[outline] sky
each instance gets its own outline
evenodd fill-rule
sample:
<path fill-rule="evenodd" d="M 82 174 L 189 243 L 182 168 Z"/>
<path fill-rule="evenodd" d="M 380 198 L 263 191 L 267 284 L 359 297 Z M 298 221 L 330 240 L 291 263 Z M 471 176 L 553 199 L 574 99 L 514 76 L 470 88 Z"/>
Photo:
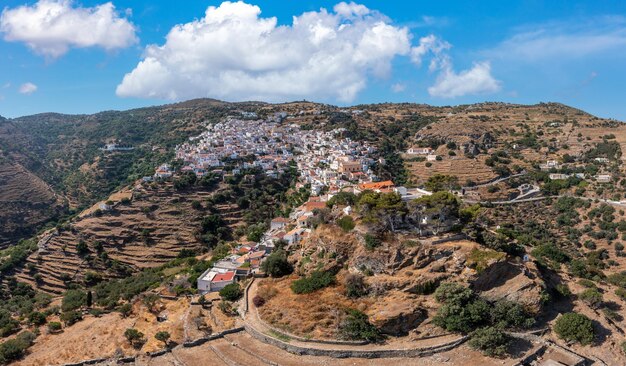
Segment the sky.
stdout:
<path fill-rule="evenodd" d="M 90 113 L 106 110 L 122 110 L 203 97 L 232 101 L 254 100 L 272 102 L 306 100 L 341 105 L 387 102 L 407 102 L 437 105 L 453 105 L 492 101 L 527 104 L 557 101 L 603 117 L 626 121 L 626 2 L 617 0 L 437 1 L 352 1 L 250 0 L 239 2 L 195 0 L 80 0 L 2 0 L 0 18 L 0 116 L 13 117 L 45 112 Z"/>

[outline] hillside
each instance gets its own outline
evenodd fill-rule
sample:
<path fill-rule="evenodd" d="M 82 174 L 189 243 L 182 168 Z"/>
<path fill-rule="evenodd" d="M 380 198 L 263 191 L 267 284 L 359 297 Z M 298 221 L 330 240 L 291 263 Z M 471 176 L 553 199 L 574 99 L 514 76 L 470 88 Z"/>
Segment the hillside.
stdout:
<path fill-rule="evenodd" d="M 106 278 L 119 278 L 141 269 L 159 266 L 176 258 L 181 251 L 186 250 L 199 253 L 209 249 L 198 236 L 202 218 L 213 210 L 218 213 L 226 225 L 235 228 L 242 218 L 241 210 L 235 206 L 227 203 L 212 205 L 208 203 L 216 191 L 204 189 L 195 189 L 178 192 L 170 185 L 152 187 L 139 185 L 128 191 L 118 193 L 114 207 L 100 214 L 93 211 L 66 226 L 51 231 L 40 241 L 38 250 L 28 259 L 25 267 L 15 273 L 17 278 L 41 290 L 52 293 L 62 293 L 70 282 L 94 284 Z M 198 209 L 192 207 L 192 202 L 200 202 L 203 207 Z M 98 274 L 96 279 L 84 278 L 90 274 Z M 84 243 L 87 248 L 81 250 L 78 243 Z M 129 201 L 119 201 L 124 197 Z"/>

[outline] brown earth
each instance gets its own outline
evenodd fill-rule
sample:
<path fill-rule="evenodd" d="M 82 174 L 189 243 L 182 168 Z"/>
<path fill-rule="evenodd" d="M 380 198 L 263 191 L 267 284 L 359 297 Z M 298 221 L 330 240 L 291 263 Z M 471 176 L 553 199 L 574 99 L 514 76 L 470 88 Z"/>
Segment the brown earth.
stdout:
<path fill-rule="evenodd" d="M 125 272 L 158 266 L 174 259 L 182 249 L 200 250 L 203 246 L 196 238 L 195 234 L 199 227 L 203 215 L 208 214 L 204 209 L 196 210 L 191 207 L 192 201 L 198 201 L 204 204 L 214 191 L 199 189 L 193 189 L 183 192 L 178 192 L 169 184 L 147 185 L 134 186 L 131 204 L 116 203 L 115 207 L 99 216 L 92 215 L 77 219 L 69 228 L 53 233 L 52 238 L 27 260 L 35 266 L 35 271 L 26 268 L 18 269 L 16 275 L 19 280 L 33 285 L 40 290 L 51 293 L 62 293 L 65 288 L 64 279 L 70 279 L 76 282 L 82 281 L 86 272 L 96 272 L 104 277 L 121 277 Z M 242 211 L 235 205 L 223 204 L 214 206 L 228 225 L 235 226 L 239 223 Z M 77 244 L 82 241 L 88 245 L 90 253 L 82 256 L 76 251 Z M 105 261 L 94 247 L 97 242 L 101 243 L 109 261 Z M 41 280 L 36 284 L 35 277 L 37 273 Z"/>

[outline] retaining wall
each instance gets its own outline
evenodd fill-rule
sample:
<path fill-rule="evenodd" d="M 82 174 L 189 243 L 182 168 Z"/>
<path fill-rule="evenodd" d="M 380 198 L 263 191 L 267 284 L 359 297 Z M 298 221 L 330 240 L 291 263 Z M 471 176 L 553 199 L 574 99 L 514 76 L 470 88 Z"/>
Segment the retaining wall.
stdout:
<path fill-rule="evenodd" d="M 306 347 L 290 344 L 264 334 L 246 324 L 245 330 L 253 337 L 265 343 L 275 346 L 293 354 L 301 355 L 322 356 L 337 358 L 366 358 L 370 359 L 377 358 L 391 358 L 414 357 L 426 356 L 452 349 L 465 342 L 469 337 L 464 336 L 457 340 L 443 344 L 434 346 L 414 349 L 400 349 L 396 350 L 392 349 L 378 350 L 352 350 L 348 349 L 340 350 L 331 350 Z"/>

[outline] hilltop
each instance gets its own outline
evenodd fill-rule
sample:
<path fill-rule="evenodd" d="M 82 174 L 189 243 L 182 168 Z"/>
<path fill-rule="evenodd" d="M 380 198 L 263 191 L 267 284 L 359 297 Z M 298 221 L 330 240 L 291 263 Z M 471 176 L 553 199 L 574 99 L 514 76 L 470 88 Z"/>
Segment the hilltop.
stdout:
<path fill-rule="evenodd" d="M 497 362 L 485 356 L 506 355 L 511 362 L 530 356 L 537 358 L 581 357 L 623 361 L 620 337 L 626 324 L 619 314 L 624 297 L 626 219 L 624 155 L 626 128 L 621 122 L 599 118 L 561 104 L 545 103 L 530 106 L 500 103 L 442 107 L 413 104 L 385 104 L 338 107 L 308 102 L 283 103 L 228 103 L 201 99 L 164 106 L 77 116 L 46 114 L 19 118 L 0 123 L 0 139 L 4 147 L 7 185 L 0 187 L 0 198 L 23 206 L 32 216 L 7 211 L 5 242 L 15 244 L 1 253 L 2 296 L 6 301 L 6 335 L 38 326 L 31 319 L 37 311 L 48 321 L 64 320 L 63 336 L 49 331 L 36 341 L 25 363 L 49 362 L 46 345 L 63 348 L 63 363 L 113 354 L 112 344 L 124 343 L 123 328 L 133 326 L 153 338 L 157 328 L 145 319 L 169 313 L 185 319 L 157 327 L 170 330 L 176 343 L 191 340 L 186 313 L 195 312 L 215 329 L 242 324 L 277 342 L 310 342 L 328 352 L 328 342 L 368 342 L 373 349 L 411 348 L 423 344 L 472 340 L 445 356 L 454 359 L 467 355 L 477 362 Z M 223 262 L 235 264 L 238 272 L 272 276 L 252 282 L 242 273 L 240 290 L 250 285 L 244 302 L 213 293 L 214 306 L 199 303 L 196 280 Z M 102 355 L 92 347 L 65 346 L 59 339 L 79 340 L 87 327 L 101 328 L 110 320 L 116 329 Z M 571 311 L 587 316 L 591 339 L 565 339 L 556 322 Z M 219 342 L 210 345 L 223 361 L 245 356 Z M 158 348 L 151 343 L 119 348 L 131 355 Z M 273 270 L 245 256 L 258 251 L 278 267 Z M 242 335 L 235 338 L 253 348 L 260 346 Z M 552 347 L 550 342 L 568 346 L 569 350 Z M 253 316 L 239 318 L 250 306 Z M 51 304 L 47 295 L 64 297 Z"/>

